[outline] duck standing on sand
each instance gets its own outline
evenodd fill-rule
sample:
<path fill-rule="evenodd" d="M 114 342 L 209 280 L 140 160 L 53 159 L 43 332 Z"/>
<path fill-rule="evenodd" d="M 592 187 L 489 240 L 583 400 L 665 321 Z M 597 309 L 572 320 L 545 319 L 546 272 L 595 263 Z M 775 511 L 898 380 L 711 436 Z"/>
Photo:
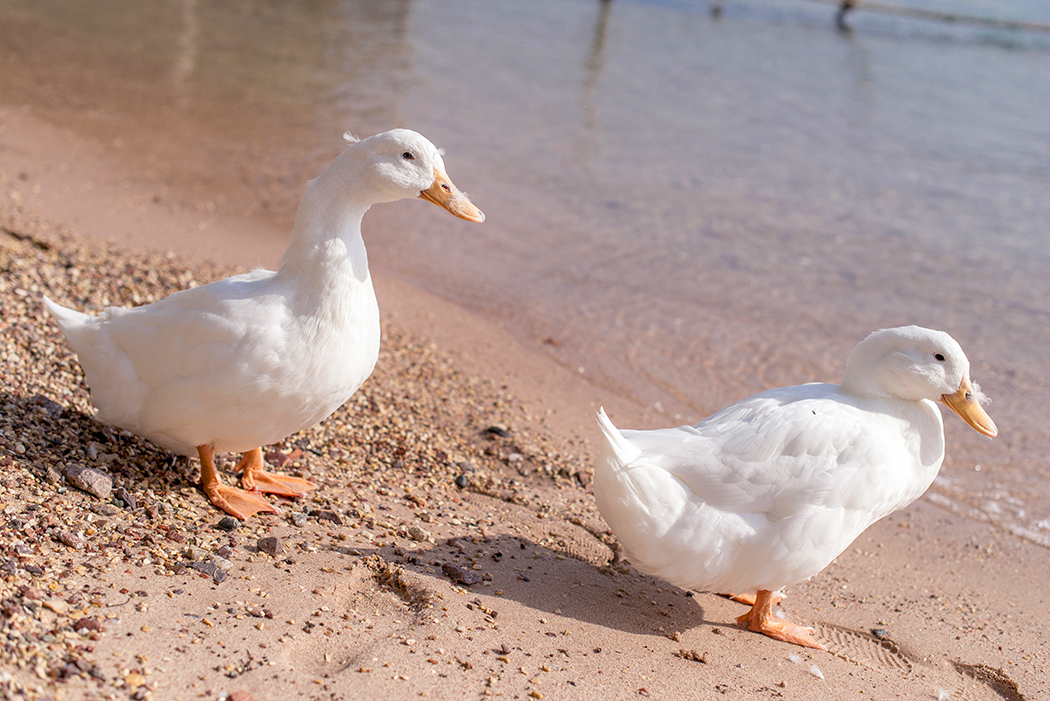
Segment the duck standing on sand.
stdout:
<path fill-rule="evenodd" d="M 934 401 L 942 401 L 978 432 L 993 438 L 998 430 L 981 405 L 983 396 L 969 378 L 969 363 L 957 341 L 944 332 L 909 326 L 877 331 L 858 344 L 848 357 L 842 385 L 814 383 L 765 391 L 737 403 L 692 426 L 648 431 L 619 431 L 601 409 L 597 418 L 605 440 L 595 468 L 594 489 L 598 507 L 637 569 L 683 588 L 701 591 L 757 592 L 751 610 L 737 620 L 753 631 L 802 646 L 823 649 L 813 630 L 773 616 L 775 591 L 819 573 L 871 524 L 917 499 L 935 479 L 944 457 L 943 422 Z"/>
<path fill-rule="evenodd" d="M 348 146 L 320 176 L 310 182 L 300 202 L 288 248 L 277 271 L 258 270 L 180 292 L 151 304 L 133 308 L 110 307 L 93 317 L 43 299 L 85 370 L 98 421 L 125 429 L 175 453 L 200 456 L 202 488 L 215 506 L 242 520 L 257 512 L 280 512 L 258 492 L 296 497 L 316 487 L 311 481 L 265 472 L 261 448 L 320 422 L 345 403 L 371 374 L 379 354 L 381 326 L 361 230 L 363 215 L 374 204 L 419 196 L 468 221 L 484 222 L 484 215 L 448 180 L 440 151 L 419 133 L 399 128 L 360 141 L 347 133 Z M 223 485 L 213 464 L 215 451 L 241 452 L 242 489 Z"/>

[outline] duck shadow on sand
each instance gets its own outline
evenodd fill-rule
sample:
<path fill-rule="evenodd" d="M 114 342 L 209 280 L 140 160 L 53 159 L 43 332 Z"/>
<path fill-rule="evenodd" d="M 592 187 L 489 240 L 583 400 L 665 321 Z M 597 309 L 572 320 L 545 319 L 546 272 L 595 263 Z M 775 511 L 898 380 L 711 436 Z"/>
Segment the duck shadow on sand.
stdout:
<path fill-rule="evenodd" d="M 395 546 L 375 548 L 346 548 L 346 553 L 380 557 L 389 566 L 405 568 L 407 586 L 432 597 L 448 591 L 449 584 L 462 588 L 468 596 L 484 598 L 487 606 L 498 609 L 500 601 L 510 600 L 540 613 L 637 635 L 669 636 L 695 628 L 705 623 L 717 626 L 734 625 L 705 620 L 704 609 L 692 594 L 627 568 L 623 565 L 597 565 L 525 537 L 500 534 L 487 539 L 451 538 L 445 543 L 408 553 Z"/>
<path fill-rule="evenodd" d="M 0 390 L 0 404 L 15 435 L 0 436 L 0 446 L 7 448 L 12 457 L 42 482 L 69 484 L 68 473 L 70 467 L 87 467 L 104 473 L 111 481 L 110 496 L 94 495 L 118 507 L 140 508 L 155 500 L 152 496 L 177 492 L 185 495 L 196 494 L 202 507 L 207 508 L 207 499 L 200 488 L 200 470 L 197 460 L 171 453 L 129 432 L 98 423 L 92 416 L 73 405 L 65 406 L 42 393 L 23 397 Z M 231 483 L 239 475 L 232 470 L 238 456 L 216 454 L 222 480 Z M 310 451 L 309 437 L 293 436 L 286 443 Z M 122 502 L 121 489 L 130 499 L 129 503 Z M 269 447 L 279 451 L 281 445 Z M 216 510 L 218 519 L 224 514 Z"/>
<path fill-rule="evenodd" d="M 195 489 L 199 476 L 196 466 L 187 459 L 156 447 L 147 441 L 124 431 L 100 424 L 90 415 L 72 406 L 65 406 L 43 394 L 22 397 L 0 391 L 0 404 L 17 435 L 4 441 L 15 459 L 41 480 L 53 483 L 62 481 L 70 467 L 77 466 L 99 470 L 111 478 L 113 493 L 122 488 L 140 504 L 147 500 L 146 491 L 163 492 Z"/>

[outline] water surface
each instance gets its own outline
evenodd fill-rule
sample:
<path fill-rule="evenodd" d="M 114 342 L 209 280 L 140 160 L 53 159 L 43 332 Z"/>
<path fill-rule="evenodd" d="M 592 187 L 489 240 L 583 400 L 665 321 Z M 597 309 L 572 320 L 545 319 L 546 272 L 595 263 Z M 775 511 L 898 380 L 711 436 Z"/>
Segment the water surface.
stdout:
<path fill-rule="evenodd" d="M 553 0 L 513 3 L 454 0 L 242 2 L 100 0 L 88 6 L 66 0 L 10 0 L 0 10 L 1 98 L 100 139 L 148 165 L 150 175 L 208 209 L 259 214 L 289 223 L 303 184 L 337 154 L 345 128 L 366 135 L 398 125 L 417 129 L 447 149 L 451 175 L 489 215 L 484 228 L 465 227 L 413 202 L 376 210 L 366 224 L 372 264 L 501 321 L 523 341 L 597 382 L 656 409 L 652 425 L 689 422 L 762 388 L 815 380 L 837 381 L 851 345 L 876 328 L 913 323 L 949 330 L 966 349 L 1002 433 L 990 442 L 947 415 L 948 458 L 929 499 L 1050 547 L 1050 431 L 1045 420 L 1050 378 L 1050 35 L 973 26 L 950 26 L 856 12 L 851 33 L 836 30 L 828 6 L 807 2 L 727 1 L 716 16 L 704 2 Z M 1050 21 L 1046 3 L 914 0 L 913 6 L 1043 22 Z"/>

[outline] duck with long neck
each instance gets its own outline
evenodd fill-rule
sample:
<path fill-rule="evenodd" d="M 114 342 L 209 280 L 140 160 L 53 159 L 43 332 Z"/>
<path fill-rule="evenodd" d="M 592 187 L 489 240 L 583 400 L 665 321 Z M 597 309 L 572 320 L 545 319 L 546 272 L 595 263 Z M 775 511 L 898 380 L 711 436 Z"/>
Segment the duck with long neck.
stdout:
<path fill-rule="evenodd" d="M 415 197 L 426 199 L 467 220 L 481 223 L 485 216 L 447 179 L 440 151 L 415 131 L 396 129 L 360 141 L 348 136 L 349 146 L 322 175 L 311 182 L 301 200 L 290 241 L 278 272 L 259 270 L 177 293 L 150 305 L 130 309 L 108 308 L 94 318 L 44 300 L 84 366 L 99 421 L 126 429 L 176 453 L 201 457 L 201 485 L 212 503 L 241 520 L 257 512 L 280 513 L 259 492 L 296 497 L 316 487 L 310 481 L 265 471 L 261 448 L 322 421 L 352 396 L 374 369 L 381 335 L 378 306 L 372 285 L 361 228 L 363 216 L 373 204 Z M 214 462 L 215 451 L 241 452 L 242 490 L 222 484 Z"/>

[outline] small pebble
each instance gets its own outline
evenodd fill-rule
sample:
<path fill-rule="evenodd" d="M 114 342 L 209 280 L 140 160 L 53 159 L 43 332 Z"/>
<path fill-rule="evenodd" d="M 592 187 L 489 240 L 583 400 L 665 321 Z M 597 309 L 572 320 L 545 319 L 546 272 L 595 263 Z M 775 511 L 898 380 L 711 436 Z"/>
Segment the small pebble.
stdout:
<path fill-rule="evenodd" d="M 275 558 L 282 549 L 282 544 L 279 538 L 271 536 L 269 537 L 260 538 L 257 543 L 257 548 L 259 552 L 267 554 Z"/>
<path fill-rule="evenodd" d="M 210 561 L 200 561 L 188 564 L 190 568 L 203 573 L 211 577 L 215 583 L 221 583 L 226 580 L 228 576 L 226 572 L 220 569 L 218 565 Z"/>
<path fill-rule="evenodd" d="M 411 525 L 408 529 L 408 534 L 411 539 L 418 542 L 428 542 L 432 539 L 431 533 L 415 525 Z"/>
<path fill-rule="evenodd" d="M 314 512 L 315 518 L 319 521 L 328 521 L 337 525 L 342 525 L 342 519 L 338 514 L 333 511 L 327 510 L 321 510 Z"/>
<path fill-rule="evenodd" d="M 67 610 L 67 606 L 66 602 L 59 599 L 50 599 L 43 602 L 43 605 L 55 613 L 63 616 Z"/>
<path fill-rule="evenodd" d="M 114 495 L 122 502 L 127 509 L 132 510 L 137 509 L 137 502 L 134 496 L 125 488 L 123 486 L 115 488 Z"/>
<path fill-rule="evenodd" d="M 46 396 L 41 394 L 37 394 L 30 398 L 29 402 L 34 405 L 42 407 L 49 416 L 53 418 L 60 417 L 65 411 L 61 404 Z"/>
<path fill-rule="evenodd" d="M 55 536 L 57 540 L 67 546 L 78 550 L 86 547 L 86 541 L 82 536 L 62 530 L 55 530 Z"/>
<path fill-rule="evenodd" d="M 207 550 L 191 545 L 187 545 L 182 551 L 183 556 L 189 560 L 194 561 L 203 560 L 207 560 L 210 555 Z"/>
<path fill-rule="evenodd" d="M 240 526 L 240 520 L 228 515 L 222 518 L 216 525 L 217 528 L 223 531 L 230 532 L 234 530 Z"/>
<path fill-rule="evenodd" d="M 78 631 L 85 630 L 93 632 L 101 632 L 103 629 L 101 622 L 97 619 L 93 617 L 83 617 L 76 621 L 73 628 Z"/>
<path fill-rule="evenodd" d="M 290 457 L 282 452 L 280 451 L 272 451 L 265 454 L 265 458 L 266 462 L 275 467 L 280 468 L 290 461 Z"/>
<path fill-rule="evenodd" d="M 450 563 L 444 563 L 441 570 L 455 582 L 468 586 L 479 583 L 481 579 L 475 572 L 461 566 Z"/>
<path fill-rule="evenodd" d="M 112 478 L 104 471 L 79 465 L 72 465 L 67 467 L 65 474 L 67 481 L 72 485 L 102 500 L 108 500 L 112 489 Z"/>
<path fill-rule="evenodd" d="M 21 591 L 23 598 L 29 600 L 39 600 L 43 598 L 43 592 L 38 588 L 30 586 L 26 586 Z"/>

